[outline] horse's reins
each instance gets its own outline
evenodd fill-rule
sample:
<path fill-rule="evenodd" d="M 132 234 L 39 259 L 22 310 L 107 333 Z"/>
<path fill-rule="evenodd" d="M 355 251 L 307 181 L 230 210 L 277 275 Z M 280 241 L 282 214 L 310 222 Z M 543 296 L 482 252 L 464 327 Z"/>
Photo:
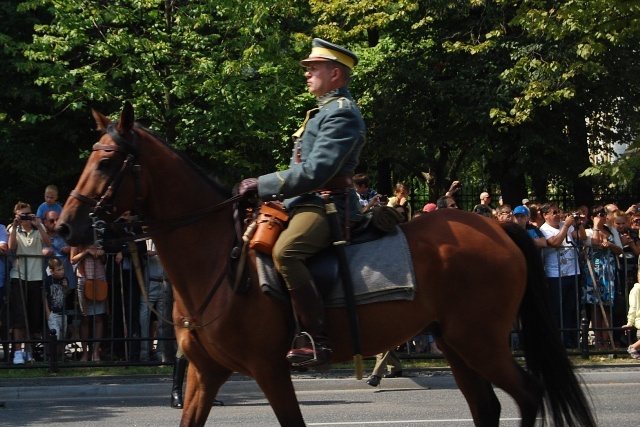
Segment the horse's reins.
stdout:
<path fill-rule="evenodd" d="M 169 224 L 164 227 L 148 232 L 107 240 L 111 245 L 127 243 L 130 251 L 141 291 L 145 297 L 145 302 L 154 313 L 164 322 L 191 330 L 204 327 L 217 320 L 220 315 L 205 323 L 198 326 L 197 321 L 213 298 L 229 270 L 228 262 L 201 306 L 197 311 L 195 316 L 183 316 L 181 324 L 177 324 L 161 315 L 156 309 L 151 306 L 144 284 L 144 279 L 141 269 L 141 265 L 135 242 L 146 240 L 159 233 L 174 230 L 203 219 L 208 215 L 230 204 L 234 204 L 243 199 L 243 195 L 237 195 L 217 204 L 203 208 L 199 210 L 172 217 L 148 221 L 140 221 L 111 223 L 98 219 L 100 213 L 105 212 L 112 214 L 115 210 L 109 211 L 112 199 L 115 197 L 126 172 L 131 171 L 134 177 L 136 197 L 133 213 L 141 212 L 142 195 L 140 180 L 141 165 L 135 163 L 139 149 L 139 140 L 136 132 L 132 130 L 131 134 L 134 138 L 133 144 L 123 135 L 116 130 L 116 126 L 112 122 L 105 131 L 117 145 L 94 144 L 91 151 L 115 151 L 125 153 L 127 157 L 99 200 L 94 199 L 73 190 L 69 194 L 81 202 L 93 207 L 90 216 L 93 222 L 94 240 L 96 247 L 101 247 L 106 241 L 97 234 L 102 233 L 108 228 L 117 229 L 123 229 L 130 226 L 151 226 L 164 223 Z M 231 253 L 237 252 L 235 247 Z"/>

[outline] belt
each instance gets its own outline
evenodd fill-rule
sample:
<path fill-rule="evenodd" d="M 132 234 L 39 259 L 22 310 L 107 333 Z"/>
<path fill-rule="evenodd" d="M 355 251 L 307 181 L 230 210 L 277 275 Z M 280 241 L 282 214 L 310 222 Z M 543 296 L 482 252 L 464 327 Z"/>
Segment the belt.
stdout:
<path fill-rule="evenodd" d="M 161 278 L 151 278 L 153 277 L 149 278 L 149 281 L 153 282 L 157 282 L 162 283 L 163 281 L 163 279 Z"/>
<path fill-rule="evenodd" d="M 343 190 L 347 187 L 353 187 L 352 179 L 353 175 L 348 173 L 347 175 L 337 176 L 332 178 L 324 185 L 322 189 L 315 190 L 318 192 L 322 193 L 322 192 L 338 190 Z"/>

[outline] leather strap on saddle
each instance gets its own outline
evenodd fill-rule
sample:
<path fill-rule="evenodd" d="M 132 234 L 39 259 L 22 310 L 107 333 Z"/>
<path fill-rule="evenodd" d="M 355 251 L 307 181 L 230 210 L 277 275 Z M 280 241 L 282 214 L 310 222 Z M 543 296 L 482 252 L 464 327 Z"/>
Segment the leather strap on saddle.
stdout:
<path fill-rule="evenodd" d="M 336 176 L 329 180 L 324 186 L 325 188 L 316 190 L 316 193 L 320 194 L 324 201 L 325 205 L 331 202 L 331 196 L 341 195 L 346 196 L 351 188 L 353 187 L 352 174 L 346 174 L 348 175 Z M 343 234 L 344 240 L 340 240 L 349 245 L 350 239 L 350 230 L 351 224 L 349 216 L 350 209 L 349 202 L 349 197 L 345 197 L 345 209 L 343 223 L 344 227 Z"/>

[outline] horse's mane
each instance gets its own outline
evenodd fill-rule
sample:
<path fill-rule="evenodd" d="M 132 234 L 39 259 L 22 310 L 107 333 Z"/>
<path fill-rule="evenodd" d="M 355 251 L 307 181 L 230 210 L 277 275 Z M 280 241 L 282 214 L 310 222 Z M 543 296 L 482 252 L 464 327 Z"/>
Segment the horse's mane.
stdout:
<path fill-rule="evenodd" d="M 136 122 L 134 128 L 141 130 L 148 134 L 160 142 L 170 150 L 179 156 L 184 161 L 219 193 L 227 198 L 231 198 L 231 192 L 227 186 L 221 183 L 217 177 L 212 176 L 205 171 L 182 152 L 173 147 L 162 137 L 156 132 Z M 113 140 L 120 145 L 123 143 L 115 139 Z M 125 148 L 131 148 L 130 146 Z"/>

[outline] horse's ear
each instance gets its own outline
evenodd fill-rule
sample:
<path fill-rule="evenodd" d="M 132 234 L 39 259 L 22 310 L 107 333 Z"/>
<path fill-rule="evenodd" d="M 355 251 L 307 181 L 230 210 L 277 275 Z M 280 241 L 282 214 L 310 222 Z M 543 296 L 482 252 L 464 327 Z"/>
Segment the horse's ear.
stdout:
<path fill-rule="evenodd" d="M 108 118 L 96 110 L 92 108 L 92 114 L 96 122 L 98 131 L 104 131 L 111 122 Z"/>
<path fill-rule="evenodd" d="M 122 111 L 121 116 L 116 129 L 120 134 L 126 134 L 130 132 L 133 128 L 135 120 L 134 114 L 134 110 L 132 104 L 128 101 L 126 101 L 124 107 Z"/>

